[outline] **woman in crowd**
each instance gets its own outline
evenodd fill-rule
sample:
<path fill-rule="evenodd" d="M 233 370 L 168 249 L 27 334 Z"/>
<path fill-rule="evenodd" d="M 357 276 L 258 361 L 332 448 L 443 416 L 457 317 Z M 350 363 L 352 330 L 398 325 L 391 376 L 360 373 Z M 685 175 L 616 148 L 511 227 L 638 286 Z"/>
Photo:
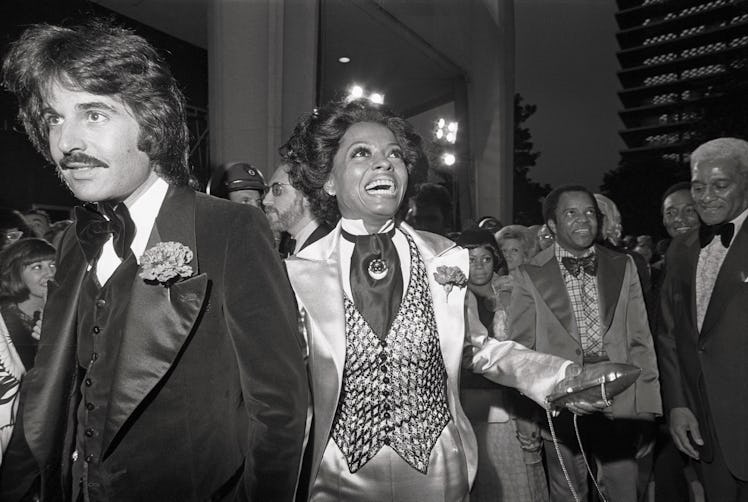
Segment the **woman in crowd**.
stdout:
<path fill-rule="evenodd" d="M 539 456 L 540 440 L 536 438 L 534 461 L 526 464 L 526 456 L 518 439 L 514 416 L 513 404 L 519 397 L 513 389 L 491 383 L 481 376 L 464 371 L 461 380 L 461 400 L 466 413 L 475 431 L 478 445 L 478 468 L 470 499 L 474 502 L 516 501 L 541 502 L 548 499 L 544 470 Z M 471 294 L 466 295 L 466 303 L 468 310 L 477 308 L 478 317 L 491 337 L 506 340 L 506 316 L 511 294 L 511 276 L 498 274 L 501 258 L 494 235 L 485 229 L 465 230 L 456 243 L 470 251 L 470 272 L 467 284 Z"/>
<path fill-rule="evenodd" d="M 315 501 L 465 501 L 475 474 L 477 459 L 475 437 L 459 402 L 459 374 L 466 331 L 482 333 L 475 345 L 497 347 L 477 359 L 479 371 L 494 371 L 498 382 L 513 385 L 540 403 L 569 371 L 568 363 L 506 342 L 490 341 L 483 331 L 465 325 L 477 321 L 463 316 L 468 269 L 468 252 L 442 236 L 418 231 L 394 219 L 406 193 L 410 177 L 420 153 L 420 139 L 410 124 L 382 107 L 366 100 L 331 103 L 303 118 L 284 148 L 284 157 L 299 168 L 294 175 L 316 213 L 336 206 L 343 217 L 332 232 L 285 262 L 297 297 L 307 344 L 314 413 L 305 473 L 309 499 Z"/>
<path fill-rule="evenodd" d="M 40 317 L 46 300 L 47 282 L 55 276 L 55 249 L 44 240 L 36 238 L 25 238 L 8 245 L 0 254 L 0 451 L 0 457 L 7 445 L 13 428 L 17 403 L 16 398 L 22 376 L 33 367 L 38 341 L 33 332 L 34 325 Z"/>

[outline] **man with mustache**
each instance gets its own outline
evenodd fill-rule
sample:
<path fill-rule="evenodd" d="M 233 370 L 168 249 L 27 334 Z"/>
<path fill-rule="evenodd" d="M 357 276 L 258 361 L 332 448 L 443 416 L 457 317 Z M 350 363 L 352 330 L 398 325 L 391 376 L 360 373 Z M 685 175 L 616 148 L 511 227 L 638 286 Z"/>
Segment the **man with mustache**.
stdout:
<path fill-rule="evenodd" d="M 59 273 L 50 288 L 36 364 L 23 381 L 17 424 L 0 473 L 1 500 L 30 500 L 38 486 L 42 501 L 293 500 L 298 475 L 308 402 L 308 389 L 292 294 L 273 244 L 266 220 L 259 210 L 197 193 L 189 188 L 188 141 L 183 95 L 157 50 L 134 32 L 97 19 L 73 28 L 37 24 L 27 29 L 11 47 L 3 66 L 3 84 L 18 98 L 20 119 L 37 150 L 55 165 L 62 180 L 85 206 L 76 208 L 76 220 L 63 237 L 58 251 Z"/>
<path fill-rule="evenodd" d="M 566 358 L 586 367 L 605 361 L 633 364 L 643 370 L 637 382 L 618 396 L 605 413 L 579 417 L 579 427 L 586 452 L 598 463 L 597 481 L 610 501 L 637 501 L 637 465 L 635 457 L 642 421 L 650 421 L 661 412 L 657 365 L 644 300 L 635 264 L 631 257 L 596 244 L 601 214 L 593 194 L 583 186 L 567 185 L 554 189 L 543 202 L 543 214 L 546 224 L 555 237 L 555 244 L 540 252 L 521 268 L 516 280 L 509 311 L 510 338 L 538 351 Z M 586 501 L 587 472 L 575 434 L 571 413 L 564 411 L 554 420 L 561 458 L 576 492 Z M 550 501 L 568 501 L 571 495 L 554 443 L 546 429 L 544 437 L 548 464 Z"/>
<path fill-rule="evenodd" d="M 745 223 L 748 212 L 748 142 L 734 138 L 719 138 L 700 145 L 690 156 L 691 194 L 701 221 L 700 230 L 676 237 L 669 248 L 666 260 L 667 270 L 661 296 L 663 325 L 657 337 L 665 403 L 673 441 L 680 450 L 699 462 L 706 499 L 729 502 L 748 500 L 748 378 L 748 366 L 744 358 L 748 350 L 748 227 Z"/>
<path fill-rule="evenodd" d="M 309 199 L 293 185 L 291 178 L 298 176 L 298 166 L 290 161 L 284 161 L 278 166 L 270 180 L 269 188 L 262 201 L 271 229 L 276 232 L 286 232 L 289 237 L 284 246 L 287 255 L 294 255 L 309 245 L 328 234 L 333 229 L 328 223 L 317 218 L 312 211 Z"/>

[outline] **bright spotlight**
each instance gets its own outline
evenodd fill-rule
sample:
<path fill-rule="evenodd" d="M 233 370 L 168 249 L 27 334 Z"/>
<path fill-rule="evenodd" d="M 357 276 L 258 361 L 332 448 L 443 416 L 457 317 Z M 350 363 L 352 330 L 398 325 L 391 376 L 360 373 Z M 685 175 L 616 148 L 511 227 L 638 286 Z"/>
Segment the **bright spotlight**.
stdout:
<path fill-rule="evenodd" d="M 456 160 L 456 158 L 454 154 L 447 152 L 442 155 L 442 160 L 443 164 L 447 166 L 451 166 L 455 164 Z"/>
<path fill-rule="evenodd" d="M 452 144 L 456 143 L 458 127 L 458 122 L 452 121 L 448 122 L 443 118 L 439 118 L 436 123 L 436 127 L 434 133 L 437 140 L 442 140 Z"/>
<path fill-rule="evenodd" d="M 338 62 L 345 64 L 349 63 L 351 60 L 351 58 L 349 57 L 343 56 L 338 58 Z"/>
<path fill-rule="evenodd" d="M 378 104 L 383 104 L 384 102 L 384 95 L 383 95 L 379 93 L 373 93 L 369 96 L 369 100 L 373 103 Z"/>
<path fill-rule="evenodd" d="M 364 93 L 364 88 L 358 85 L 353 85 L 349 90 L 349 94 L 348 98 L 351 100 L 359 99 L 359 98 L 363 97 Z"/>

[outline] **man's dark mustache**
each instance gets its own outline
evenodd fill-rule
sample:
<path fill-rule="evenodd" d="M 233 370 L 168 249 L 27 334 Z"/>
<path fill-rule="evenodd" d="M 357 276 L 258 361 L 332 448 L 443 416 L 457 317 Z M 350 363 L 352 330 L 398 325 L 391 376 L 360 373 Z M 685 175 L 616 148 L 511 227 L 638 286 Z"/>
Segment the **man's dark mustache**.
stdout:
<path fill-rule="evenodd" d="M 83 167 L 101 167 L 108 168 L 109 166 L 104 162 L 94 157 L 78 152 L 63 157 L 59 162 L 61 169 L 73 169 Z"/>

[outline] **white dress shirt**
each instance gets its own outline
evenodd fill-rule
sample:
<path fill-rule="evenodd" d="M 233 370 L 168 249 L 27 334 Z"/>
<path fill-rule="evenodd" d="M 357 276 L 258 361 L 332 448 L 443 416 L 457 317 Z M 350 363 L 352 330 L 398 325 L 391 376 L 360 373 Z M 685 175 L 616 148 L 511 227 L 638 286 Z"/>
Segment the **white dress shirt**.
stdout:
<path fill-rule="evenodd" d="M 167 182 L 158 177 L 154 183 L 137 199 L 127 205 L 132 220 L 135 226 L 135 234 L 131 246 L 132 251 L 138 261 L 144 252 L 158 214 L 169 187 Z M 111 276 L 122 261 L 117 255 L 113 246 L 113 237 L 111 235 L 102 248 L 102 253 L 96 264 L 96 273 L 99 283 L 103 285 Z"/>

